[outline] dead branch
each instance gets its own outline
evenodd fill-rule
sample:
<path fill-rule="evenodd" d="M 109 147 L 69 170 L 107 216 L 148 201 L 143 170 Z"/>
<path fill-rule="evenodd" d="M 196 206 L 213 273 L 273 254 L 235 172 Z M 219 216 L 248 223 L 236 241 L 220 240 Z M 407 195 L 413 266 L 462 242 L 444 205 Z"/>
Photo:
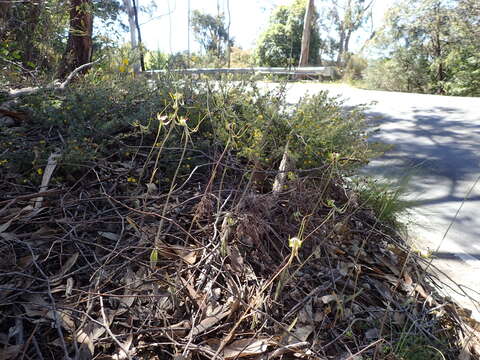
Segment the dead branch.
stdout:
<path fill-rule="evenodd" d="M 104 58 L 100 58 L 95 61 L 88 63 L 82 65 L 77 68 L 71 72 L 63 82 L 59 82 L 59 80 L 56 80 L 44 87 L 40 86 L 36 87 L 28 87 L 17 89 L 11 89 L 7 92 L 7 96 L 12 99 L 23 96 L 34 94 L 42 90 L 64 90 L 76 75 L 81 71 L 88 67 L 90 67 L 99 62 Z"/>

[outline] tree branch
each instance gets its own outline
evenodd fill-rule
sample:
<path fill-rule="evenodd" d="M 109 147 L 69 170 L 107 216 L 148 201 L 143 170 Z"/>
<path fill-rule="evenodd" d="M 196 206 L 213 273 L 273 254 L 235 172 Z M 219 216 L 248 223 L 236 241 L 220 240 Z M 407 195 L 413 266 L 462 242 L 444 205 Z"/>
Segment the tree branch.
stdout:
<path fill-rule="evenodd" d="M 89 67 L 101 61 L 103 59 L 101 58 L 93 62 L 87 63 L 80 66 L 71 72 L 68 76 L 64 81 L 60 83 L 56 80 L 44 87 L 29 87 L 18 89 L 12 89 L 7 92 L 7 96 L 10 98 L 14 98 L 22 96 L 29 95 L 39 92 L 41 90 L 64 90 L 74 77 L 76 75 L 81 71 L 88 67 Z"/>

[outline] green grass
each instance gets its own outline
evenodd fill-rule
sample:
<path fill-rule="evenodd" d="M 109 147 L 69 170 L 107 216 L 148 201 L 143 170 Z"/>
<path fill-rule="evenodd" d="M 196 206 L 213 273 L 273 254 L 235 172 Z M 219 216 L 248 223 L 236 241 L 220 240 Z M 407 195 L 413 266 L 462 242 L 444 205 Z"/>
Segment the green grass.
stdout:
<path fill-rule="evenodd" d="M 402 220 L 403 216 L 408 214 L 409 209 L 413 203 L 404 199 L 410 179 L 408 175 L 399 181 L 398 185 L 391 182 L 382 182 L 376 179 L 369 177 L 362 177 L 354 179 L 353 186 L 358 192 L 362 205 L 373 210 L 380 221 L 396 228 L 404 228 L 404 223 Z"/>

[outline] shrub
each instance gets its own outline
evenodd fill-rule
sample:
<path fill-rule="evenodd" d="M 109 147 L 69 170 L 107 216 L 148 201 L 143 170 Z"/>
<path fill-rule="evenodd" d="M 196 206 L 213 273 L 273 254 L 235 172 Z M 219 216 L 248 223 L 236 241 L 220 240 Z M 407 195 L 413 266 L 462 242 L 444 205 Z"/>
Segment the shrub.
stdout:
<path fill-rule="evenodd" d="M 361 56 L 353 54 L 349 56 L 347 63 L 343 72 L 343 79 L 347 81 L 351 81 L 358 80 L 362 79 L 363 72 L 364 72 L 368 65 L 367 60 Z"/>
<path fill-rule="evenodd" d="M 236 67 L 240 68 L 247 67 L 252 67 L 255 63 L 253 55 L 249 50 L 244 50 L 240 48 L 236 47 L 232 47 L 230 56 L 231 58 L 231 67 Z"/>
<path fill-rule="evenodd" d="M 218 146 L 227 147 L 248 164 L 260 164 L 264 168 L 277 168 L 287 143 L 297 168 L 309 168 L 322 166 L 325 162 L 337 160 L 340 168 L 347 168 L 364 163 L 376 152 L 367 142 L 365 118 L 361 108 L 345 111 L 340 100 L 331 97 L 325 92 L 303 98 L 294 109 L 286 105 L 282 87 L 269 92 L 257 88 L 255 82 L 233 82 L 219 81 L 212 84 L 208 80 L 180 78 L 165 73 L 156 81 L 124 74 L 105 75 L 103 71 L 99 70 L 74 83 L 64 92 L 46 91 L 23 98 L 21 109 L 31 114 L 30 127 L 34 129 L 23 144 L 8 145 L 7 139 L 13 134 L 0 134 L 1 153 L 10 154 L 10 158 L 23 152 L 32 154 L 35 147 L 39 155 L 34 160 L 30 159 L 17 170 L 26 173 L 35 173 L 45 162 L 50 153 L 60 148 L 63 155 L 63 167 L 73 171 L 91 161 L 101 159 L 128 159 L 130 155 L 129 147 L 141 145 L 152 147 L 178 148 L 186 145 L 186 135 L 189 140 L 189 151 L 212 152 Z M 168 161 L 178 161 L 178 150 L 163 154 L 164 171 L 168 173 Z M 10 166 L 15 166 L 14 161 L 9 161 Z"/>
<path fill-rule="evenodd" d="M 392 91 L 413 92 L 425 93 L 429 91 L 429 82 L 428 63 L 423 59 L 411 59 L 411 61 L 401 60 L 394 58 L 388 59 L 381 59 L 372 61 L 365 71 L 364 80 L 365 78 L 365 84 L 368 88 Z"/>

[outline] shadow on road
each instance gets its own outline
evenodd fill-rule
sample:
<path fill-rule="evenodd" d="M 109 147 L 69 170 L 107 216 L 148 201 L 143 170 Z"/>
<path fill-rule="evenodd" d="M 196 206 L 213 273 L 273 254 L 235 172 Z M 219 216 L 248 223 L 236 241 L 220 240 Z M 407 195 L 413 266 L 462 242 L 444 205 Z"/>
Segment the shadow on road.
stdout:
<path fill-rule="evenodd" d="M 441 229 L 431 229 L 443 233 L 447 230 L 448 224 L 454 222 L 455 234 L 449 233 L 449 237 L 454 236 L 456 242 L 466 249 L 480 249 L 480 229 L 475 225 L 478 220 L 475 216 L 474 206 L 480 207 L 480 183 L 472 192 L 469 197 L 465 198 L 467 194 L 472 188 L 480 171 L 480 123 L 466 120 L 463 112 L 454 108 L 438 106 L 430 108 L 413 107 L 394 117 L 380 111 L 367 111 L 367 116 L 373 127 L 378 127 L 379 131 L 374 132 L 371 140 L 393 144 L 394 148 L 378 159 L 374 159 L 365 169 L 365 173 L 393 181 L 409 176 L 408 197 L 412 202 L 412 208 L 423 214 L 424 218 L 438 219 L 444 224 Z M 469 211 L 456 212 L 460 206 L 469 207 Z M 472 246 L 472 239 L 479 239 L 477 243 Z"/>
<path fill-rule="evenodd" d="M 393 149 L 371 163 L 367 169 L 370 174 L 395 179 L 408 173 L 414 176 L 410 187 L 413 192 L 427 193 L 429 188 L 443 184 L 448 186 L 448 193 L 432 198 L 424 198 L 418 199 L 417 206 L 446 202 L 462 202 L 466 193 L 463 184 L 460 192 L 458 186 L 462 182 L 470 182 L 474 180 L 474 176 L 480 172 L 479 149 L 480 124 L 471 123 L 461 119 L 461 112 L 452 108 L 436 107 L 431 109 L 413 108 L 414 115 L 406 118 L 396 118 L 380 112 L 367 111 L 367 115 L 373 126 L 379 126 L 380 130 L 371 137 L 371 141 L 380 141 L 396 145 Z M 480 195 L 467 199 L 467 201 L 480 201 Z"/>
<path fill-rule="evenodd" d="M 459 255 L 464 255 L 462 254 L 451 252 L 435 252 L 431 255 L 435 258 L 444 259 L 448 259 L 454 261 L 459 261 L 459 262 L 463 261 Z M 475 254 L 470 253 L 469 255 L 479 260 L 480 260 L 480 253 L 473 253 Z"/>

